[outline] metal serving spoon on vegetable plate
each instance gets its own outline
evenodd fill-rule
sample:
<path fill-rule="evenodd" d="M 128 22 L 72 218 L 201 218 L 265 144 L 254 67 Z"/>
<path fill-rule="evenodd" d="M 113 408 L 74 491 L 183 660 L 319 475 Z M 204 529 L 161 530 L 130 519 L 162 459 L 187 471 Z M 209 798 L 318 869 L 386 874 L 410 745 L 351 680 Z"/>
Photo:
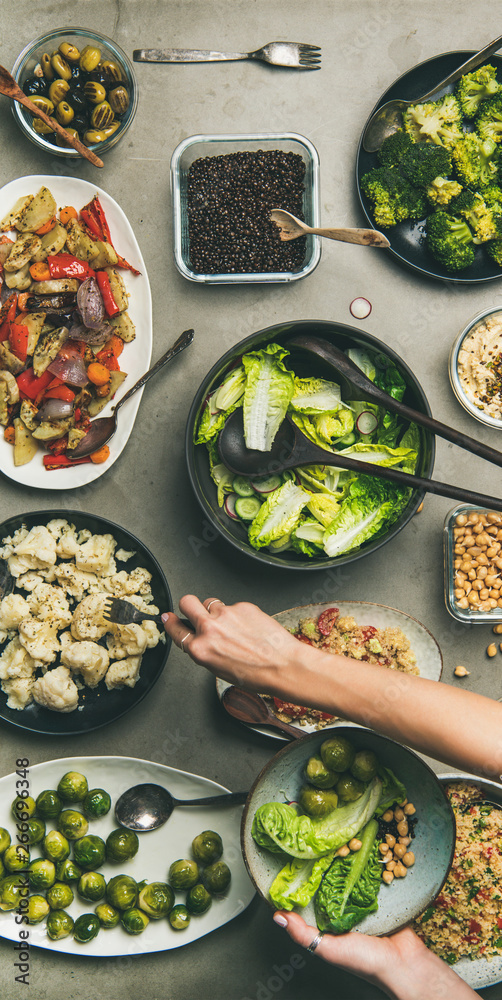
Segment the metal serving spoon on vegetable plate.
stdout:
<path fill-rule="evenodd" d="M 0 65 L 0 93 L 16 101 L 26 107 L 31 114 L 43 120 L 54 131 L 63 137 L 67 144 L 75 149 L 84 157 L 97 167 L 104 167 L 103 161 L 77 138 L 73 137 L 56 119 L 50 117 L 42 110 L 37 107 L 23 92 L 7 69 Z"/>
<path fill-rule="evenodd" d="M 396 99 L 389 101 L 375 111 L 370 117 L 363 131 L 362 146 L 365 151 L 371 153 L 377 151 L 388 136 L 396 131 L 402 125 L 402 114 L 411 105 L 427 101 L 436 95 L 447 86 L 457 81 L 463 75 L 472 71 L 499 49 L 502 44 L 502 35 L 494 40 L 467 60 L 424 95 L 420 95 L 412 100 Z"/>
<path fill-rule="evenodd" d="M 321 236 L 333 240 L 356 244 L 380 247 L 390 247 L 389 240 L 381 233 L 373 229 L 355 228 L 320 228 L 310 227 L 289 212 L 274 208 L 270 213 L 270 218 L 280 229 L 279 236 L 282 241 L 289 241 L 308 234 Z"/>
<path fill-rule="evenodd" d="M 156 829 L 165 824 L 176 806 L 213 806 L 236 805 L 244 804 L 248 796 L 248 792 L 231 792 L 217 795 L 185 800 L 176 799 L 164 786 L 152 783 L 143 783 L 132 787 L 124 792 L 117 801 L 115 808 L 115 817 L 119 825 L 138 832 L 145 832 Z"/>
<path fill-rule="evenodd" d="M 113 408 L 112 416 L 99 418 L 92 421 L 89 430 L 76 447 L 67 455 L 71 459 L 77 459 L 85 457 L 93 453 L 103 446 L 113 435 L 117 428 L 117 412 L 124 403 L 154 375 L 177 355 L 192 343 L 195 330 L 191 329 L 183 332 L 174 344 L 128 391 Z"/>

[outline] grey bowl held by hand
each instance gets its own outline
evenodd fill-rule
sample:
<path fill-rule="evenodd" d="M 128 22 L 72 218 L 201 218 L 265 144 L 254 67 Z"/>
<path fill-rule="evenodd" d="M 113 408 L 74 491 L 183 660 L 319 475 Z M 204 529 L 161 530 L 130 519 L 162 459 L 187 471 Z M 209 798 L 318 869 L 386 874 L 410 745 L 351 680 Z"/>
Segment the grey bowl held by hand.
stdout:
<path fill-rule="evenodd" d="M 415 805 L 417 820 L 411 847 L 417 859 L 405 878 L 395 879 L 388 887 L 383 881 L 378 897 L 378 910 L 364 918 L 355 929 L 373 935 L 383 935 L 395 932 L 423 912 L 440 891 L 451 865 L 455 842 L 455 825 L 453 813 L 439 780 L 429 766 L 413 751 L 369 729 L 350 725 L 336 727 L 336 735 L 344 735 L 357 750 L 370 749 L 376 754 L 381 764 L 392 769 L 406 787 L 408 800 Z M 241 845 L 248 872 L 259 893 L 272 906 L 268 891 L 275 877 L 287 861 L 286 855 L 273 854 L 256 844 L 251 834 L 253 819 L 258 807 L 270 801 L 297 801 L 303 781 L 303 768 L 310 756 L 318 753 L 321 745 L 331 734 L 320 732 L 305 737 L 287 745 L 264 767 L 251 788 L 244 810 L 241 827 Z M 307 922 L 315 926 L 314 904 L 298 910 Z"/>

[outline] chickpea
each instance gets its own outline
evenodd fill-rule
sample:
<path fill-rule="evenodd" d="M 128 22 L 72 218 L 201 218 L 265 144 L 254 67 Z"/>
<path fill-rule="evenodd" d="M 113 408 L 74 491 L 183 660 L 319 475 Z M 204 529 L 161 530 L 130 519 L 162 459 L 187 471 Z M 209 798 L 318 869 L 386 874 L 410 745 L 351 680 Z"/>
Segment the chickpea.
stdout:
<path fill-rule="evenodd" d="M 346 857 L 350 854 L 350 850 L 348 846 L 346 845 L 341 846 L 336 852 L 336 856 L 339 856 L 343 858 Z"/>
<path fill-rule="evenodd" d="M 494 642 L 487 647 L 486 653 L 490 658 L 496 655 L 497 649 L 497 648 Z"/>
<path fill-rule="evenodd" d="M 391 871 L 384 871 L 382 875 L 382 880 L 387 884 L 391 884 L 391 883 L 394 879 L 394 873 Z"/>
<path fill-rule="evenodd" d="M 468 573 L 468 572 L 472 567 L 472 559 L 470 558 L 465 558 L 461 564 L 460 566 L 460 570 L 464 573 Z"/>
<path fill-rule="evenodd" d="M 486 556 L 489 558 L 493 558 L 497 555 L 500 550 L 500 546 L 497 542 L 496 545 L 489 546 L 486 551 Z"/>
<path fill-rule="evenodd" d="M 351 852 L 356 852 L 360 850 L 362 846 L 362 842 L 357 838 L 352 838 L 348 845 Z"/>
<path fill-rule="evenodd" d="M 402 859 L 402 864 L 408 868 L 412 866 L 415 862 L 415 854 L 411 851 L 407 851 L 404 855 Z"/>
<path fill-rule="evenodd" d="M 502 623 L 494 626 L 492 630 L 494 634 L 502 634 Z"/>
<path fill-rule="evenodd" d="M 460 665 L 454 669 L 454 675 L 458 677 L 463 677 L 468 676 L 470 672 L 464 667 L 464 666 Z"/>
<path fill-rule="evenodd" d="M 407 846 L 411 843 L 411 837 L 409 836 L 400 836 L 399 839 L 398 843 L 402 845 Z"/>
<path fill-rule="evenodd" d="M 393 873 L 395 878 L 396 877 L 405 877 L 407 873 L 407 869 L 403 864 L 399 863 L 397 863 Z"/>
<path fill-rule="evenodd" d="M 405 845 L 399 843 L 395 845 L 394 850 L 394 854 L 397 859 L 401 859 L 404 855 L 406 851 Z"/>
<path fill-rule="evenodd" d="M 397 831 L 400 836 L 406 836 L 408 832 L 408 824 L 406 820 L 405 818 L 397 824 Z"/>
<path fill-rule="evenodd" d="M 397 862 L 393 859 L 386 864 L 386 870 L 389 871 L 394 871 Z"/>
<path fill-rule="evenodd" d="M 396 808 L 394 811 L 394 817 L 397 822 L 403 821 L 404 817 L 404 811 L 400 808 Z"/>
<path fill-rule="evenodd" d="M 405 805 L 404 810 L 405 815 L 409 816 L 415 814 L 416 810 L 415 806 L 410 802 Z"/>
<path fill-rule="evenodd" d="M 480 580 L 486 580 L 488 575 L 488 571 L 487 567 L 482 565 L 482 566 L 478 567 L 477 572 L 477 578 Z"/>
<path fill-rule="evenodd" d="M 459 599 L 458 603 L 458 607 L 462 609 L 463 610 L 465 610 L 469 608 L 469 604 L 467 596 Z"/>
<path fill-rule="evenodd" d="M 386 844 L 387 844 L 390 849 L 394 848 L 394 847 L 396 843 L 396 838 L 391 834 L 386 834 L 385 839 Z"/>
<path fill-rule="evenodd" d="M 467 521 L 467 516 L 464 514 L 460 514 L 458 515 L 457 515 L 455 523 L 460 527 L 462 527 L 466 525 Z"/>
<path fill-rule="evenodd" d="M 384 855 L 388 854 L 390 849 L 388 844 L 386 843 L 380 843 L 379 847 L 378 849 L 381 854 Z"/>
<path fill-rule="evenodd" d="M 393 815 L 393 811 L 390 809 L 384 812 L 382 816 L 383 821 L 388 823 L 392 821 L 394 817 Z"/>

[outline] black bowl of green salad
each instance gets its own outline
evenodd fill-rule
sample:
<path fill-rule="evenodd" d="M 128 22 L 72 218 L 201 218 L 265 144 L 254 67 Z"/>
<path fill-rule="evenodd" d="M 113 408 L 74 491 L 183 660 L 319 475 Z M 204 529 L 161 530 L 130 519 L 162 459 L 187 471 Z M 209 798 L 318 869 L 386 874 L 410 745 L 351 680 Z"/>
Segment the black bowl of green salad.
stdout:
<path fill-rule="evenodd" d="M 354 561 L 386 544 L 408 524 L 422 502 L 424 493 L 375 476 L 365 476 L 326 465 L 304 466 L 280 473 L 272 471 L 257 479 L 233 475 L 222 463 L 218 449 L 219 434 L 232 413 L 242 406 L 247 446 L 263 451 L 265 464 L 272 431 L 287 415 L 313 443 L 331 452 L 341 452 L 359 460 L 389 465 L 422 477 L 431 477 L 434 461 L 434 438 L 428 431 L 364 400 L 352 400 L 331 365 L 288 343 L 294 337 L 308 333 L 328 341 L 345 352 L 382 390 L 429 416 L 430 408 L 424 392 L 412 370 L 390 347 L 364 331 L 334 322 L 305 320 L 279 324 L 253 334 L 234 346 L 213 366 L 196 393 L 186 425 L 186 455 L 191 484 L 206 519 L 224 540 L 241 552 L 265 564 L 297 570 L 317 570 Z M 247 434 L 252 434 L 253 444 L 249 444 Z"/>

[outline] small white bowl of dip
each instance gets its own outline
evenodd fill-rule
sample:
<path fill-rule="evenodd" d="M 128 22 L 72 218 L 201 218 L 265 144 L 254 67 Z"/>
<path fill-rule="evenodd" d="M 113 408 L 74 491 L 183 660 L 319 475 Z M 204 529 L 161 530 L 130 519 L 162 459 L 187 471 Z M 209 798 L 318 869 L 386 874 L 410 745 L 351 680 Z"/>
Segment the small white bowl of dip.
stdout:
<path fill-rule="evenodd" d="M 488 426 L 502 429 L 502 308 L 486 310 L 477 314 L 460 333 L 452 346 L 449 362 L 449 377 L 454 394 L 460 403 L 475 419 Z"/>

